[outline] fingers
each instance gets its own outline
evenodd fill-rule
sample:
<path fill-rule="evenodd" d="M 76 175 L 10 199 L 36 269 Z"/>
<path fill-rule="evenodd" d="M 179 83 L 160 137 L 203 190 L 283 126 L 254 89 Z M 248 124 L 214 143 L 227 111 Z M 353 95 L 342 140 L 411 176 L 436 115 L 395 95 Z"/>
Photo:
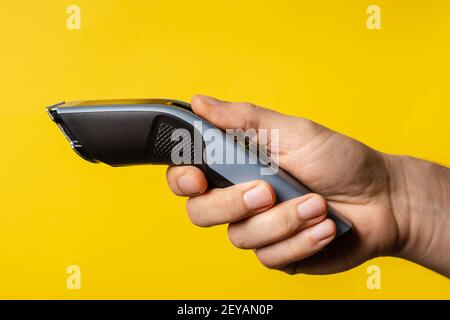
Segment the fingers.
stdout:
<path fill-rule="evenodd" d="M 181 166 L 179 167 L 169 167 L 167 171 L 166 176 L 169 186 L 174 194 L 181 196 L 193 196 L 201 194 L 205 192 L 208 186 L 206 178 L 201 170 L 195 167 L 191 166 Z"/>
<path fill-rule="evenodd" d="M 326 200 L 318 194 L 310 194 L 281 203 L 274 207 L 276 196 L 272 187 L 264 181 L 253 181 L 221 189 L 214 189 L 207 191 L 207 181 L 201 170 L 195 167 L 170 167 L 167 172 L 167 180 L 172 191 L 178 195 L 191 196 L 187 202 L 187 210 L 192 223 L 204 227 L 229 223 L 229 236 L 232 243 L 239 248 L 248 249 L 254 249 L 261 262 L 267 267 L 279 269 L 310 256 L 323 248 L 332 241 L 336 232 L 336 227 L 331 219 L 326 219 Z"/>
<path fill-rule="evenodd" d="M 341 272 L 349 269 L 366 261 L 370 249 L 363 245 L 361 245 L 361 235 L 356 228 L 353 232 L 335 242 L 332 246 L 313 255 L 303 260 L 295 262 L 280 269 L 280 270 L 290 274 L 295 274 L 299 273 L 308 274 L 327 274 Z"/>
<path fill-rule="evenodd" d="M 304 196 L 284 202 L 262 213 L 250 217 L 244 220 L 229 225 L 228 232 L 230 240 L 236 247 L 243 249 L 254 249 L 286 239 L 303 230 L 320 222 L 326 218 L 326 202 L 324 198 L 316 194 L 309 194 Z"/>
<path fill-rule="evenodd" d="M 232 186 L 222 189 L 212 189 L 200 196 L 189 198 L 186 205 L 189 217 L 194 224 L 204 227 L 228 223 L 232 223 L 266 210 L 273 206 L 276 197 L 273 188 L 267 183 L 263 181 L 254 181 L 246 183 Z"/>
<path fill-rule="evenodd" d="M 320 250 L 330 243 L 335 236 L 336 232 L 336 227 L 333 221 L 329 219 L 327 219 L 310 228 L 304 230 L 292 237 L 282 241 L 257 249 L 256 250 L 256 254 L 262 264 L 269 268 L 276 269 L 282 268 L 290 264 L 306 258 L 312 255 Z"/>

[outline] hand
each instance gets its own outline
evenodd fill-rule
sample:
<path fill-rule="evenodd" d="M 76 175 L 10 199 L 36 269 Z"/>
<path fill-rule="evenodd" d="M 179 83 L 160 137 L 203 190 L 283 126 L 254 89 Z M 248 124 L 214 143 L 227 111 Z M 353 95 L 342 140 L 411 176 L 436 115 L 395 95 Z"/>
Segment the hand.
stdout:
<path fill-rule="evenodd" d="M 401 169 L 400 160 L 378 152 L 359 142 L 306 119 L 284 115 L 246 103 L 231 103 L 204 96 L 195 96 L 191 102 L 195 113 L 222 129 L 279 129 L 280 141 L 278 159 L 280 167 L 316 192 L 275 205 L 275 194 L 271 186 L 263 181 L 254 181 L 221 189 L 208 189 L 207 180 L 201 171 L 194 167 L 170 167 L 167 173 L 168 183 L 174 193 L 181 196 L 188 196 L 187 209 L 190 218 L 194 224 L 204 227 L 229 223 L 228 233 L 232 244 L 243 249 L 253 249 L 261 262 L 267 267 L 282 270 L 288 273 L 304 273 L 319 274 L 339 272 L 353 267 L 373 257 L 385 255 L 407 255 L 404 250 L 410 242 L 409 235 L 410 217 L 404 211 L 403 189 L 397 186 L 404 177 L 391 172 Z M 326 215 L 327 204 L 353 222 L 353 231 L 351 235 L 342 238 L 325 250 L 320 251 L 331 242 L 335 235 L 335 224 Z"/>

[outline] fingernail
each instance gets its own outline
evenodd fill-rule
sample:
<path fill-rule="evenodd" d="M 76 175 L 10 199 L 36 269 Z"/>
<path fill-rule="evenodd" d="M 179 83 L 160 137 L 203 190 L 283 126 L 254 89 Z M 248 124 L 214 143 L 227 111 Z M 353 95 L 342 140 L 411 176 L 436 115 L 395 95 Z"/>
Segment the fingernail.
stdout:
<path fill-rule="evenodd" d="M 273 202 L 272 196 L 268 189 L 262 185 L 258 185 L 245 193 L 243 197 L 246 205 L 249 209 L 257 209 L 265 207 L 269 205 Z"/>
<path fill-rule="evenodd" d="M 195 194 L 199 192 L 197 187 L 192 179 L 187 175 L 184 175 L 178 179 L 178 185 L 182 192 L 186 194 L 187 195 L 191 195 Z"/>
<path fill-rule="evenodd" d="M 209 96 L 199 95 L 199 97 L 202 101 L 203 102 L 210 105 L 219 105 L 221 103 L 220 100 L 217 99 Z"/>
<path fill-rule="evenodd" d="M 319 216 L 323 214 L 324 214 L 324 206 L 323 202 L 320 198 L 316 197 L 313 197 L 299 204 L 297 208 L 299 216 L 302 220 L 308 220 Z"/>
<path fill-rule="evenodd" d="M 326 239 L 330 237 L 334 234 L 335 230 L 332 224 L 329 220 L 325 220 L 320 223 L 314 226 L 310 229 L 310 234 L 312 238 L 316 241 L 320 241 Z"/>

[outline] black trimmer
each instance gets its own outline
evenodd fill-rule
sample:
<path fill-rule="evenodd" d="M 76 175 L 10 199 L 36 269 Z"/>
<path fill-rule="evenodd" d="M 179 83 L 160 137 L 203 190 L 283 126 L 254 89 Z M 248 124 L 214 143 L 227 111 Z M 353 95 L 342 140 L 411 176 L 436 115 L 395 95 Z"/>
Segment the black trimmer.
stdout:
<path fill-rule="evenodd" d="M 210 188 L 221 188 L 254 180 L 264 180 L 274 187 L 278 203 L 313 192 L 280 168 L 274 166 L 269 157 L 254 152 L 247 143 L 242 143 L 224 132 L 219 130 L 210 123 L 194 114 L 189 104 L 181 101 L 166 99 L 147 99 L 149 100 L 85 101 L 56 104 L 47 108 L 50 116 L 66 136 L 75 152 L 84 159 L 93 162 L 102 162 L 112 166 L 119 166 L 141 164 L 191 165 L 199 167 L 205 173 Z M 332 209 L 328 207 L 328 217 L 336 223 L 338 237 L 350 232 L 352 228 L 351 223 Z M 244 159 L 246 161 L 215 161 L 208 161 L 208 150 L 232 152 L 231 160 Z M 220 133 L 206 139 L 204 133 L 212 130 Z"/>

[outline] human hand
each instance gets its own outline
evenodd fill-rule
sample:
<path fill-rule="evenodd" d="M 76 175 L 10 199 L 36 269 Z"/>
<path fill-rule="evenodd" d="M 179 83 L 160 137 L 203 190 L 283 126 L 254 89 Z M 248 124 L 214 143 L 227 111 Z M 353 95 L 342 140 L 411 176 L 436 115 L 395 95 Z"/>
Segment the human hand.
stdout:
<path fill-rule="evenodd" d="M 399 160 L 376 151 L 353 139 L 333 131 L 309 120 L 285 115 L 247 103 L 230 103 L 203 96 L 195 96 L 192 101 L 192 107 L 195 113 L 222 129 L 278 129 L 280 138 L 278 159 L 279 166 L 317 193 L 313 193 L 275 205 L 275 194 L 271 186 L 263 181 L 253 181 L 221 189 L 208 189 L 207 181 L 201 170 L 192 166 L 170 167 L 167 172 L 168 183 L 174 193 L 181 196 L 188 196 L 187 209 L 190 218 L 194 224 L 204 227 L 229 223 L 228 233 L 232 244 L 243 249 L 253 249 L 261 262 L 267 267 L 282 270 L 288 273 L 304 273 L 319 274 L 339 272 L 353 267 L 373 257 L 385 255 L 401 255 L 409 242 L 409 215 L 404 213 L 404 202 L 398 199 L 401 188 L 397 186 L 402 178 L 391 172 L 399 169 Z M 331 242 L 335 235 L 335 224 L 325 216 L 328 204 L 353 223 L 353 233 L 340 239 L 326 250 L 320 251 Z"/>

